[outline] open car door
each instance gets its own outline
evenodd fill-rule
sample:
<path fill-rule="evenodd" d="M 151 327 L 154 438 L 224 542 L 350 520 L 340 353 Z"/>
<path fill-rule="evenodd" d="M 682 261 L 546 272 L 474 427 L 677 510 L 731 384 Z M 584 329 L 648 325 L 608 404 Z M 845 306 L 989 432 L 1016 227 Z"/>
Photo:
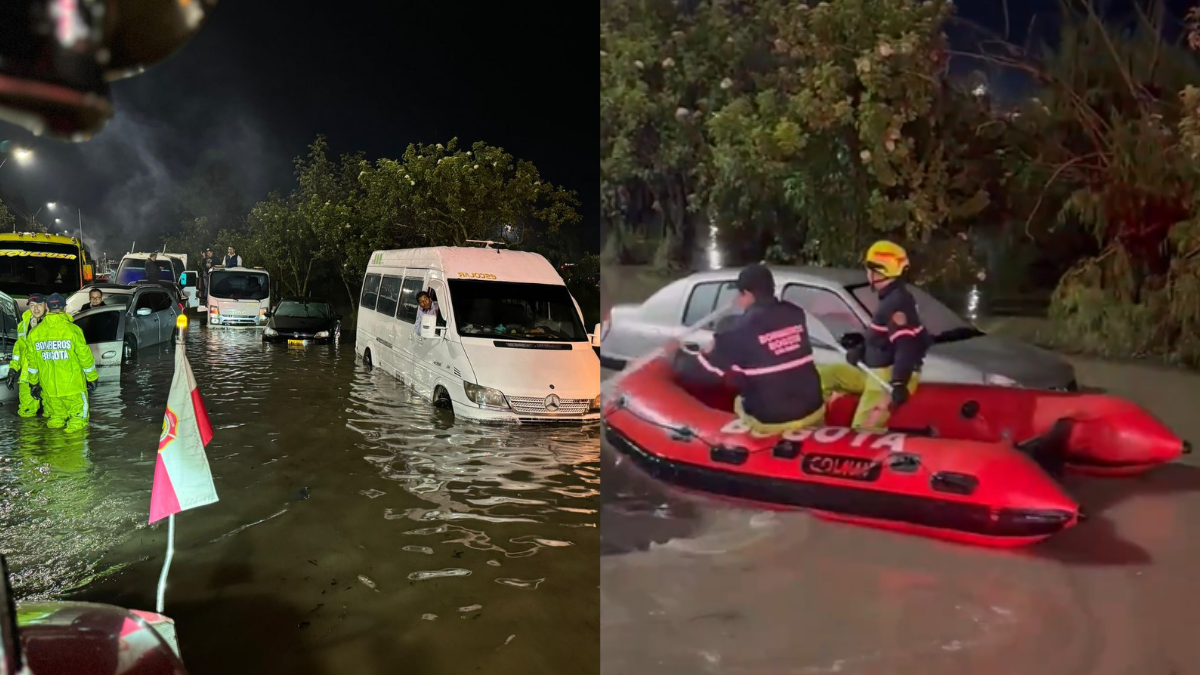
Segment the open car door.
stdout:
<path fill-rule="evenodd" d="M 83 332 L 88 344 L 92 351 L 101 379 L 114 374 L 119 376 L 121 364 L 125 330 L 124 323 L 127 308 L 122 306 L 103 306 L 81 312 L 74 317 L 74 322 Z"/>

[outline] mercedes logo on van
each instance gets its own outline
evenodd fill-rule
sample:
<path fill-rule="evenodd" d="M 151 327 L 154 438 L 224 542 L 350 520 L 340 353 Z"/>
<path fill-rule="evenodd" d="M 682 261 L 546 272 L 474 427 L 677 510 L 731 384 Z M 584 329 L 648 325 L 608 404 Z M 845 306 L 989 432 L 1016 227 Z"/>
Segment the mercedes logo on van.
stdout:
<path fill-rule="evenodd" d="M 559 408 L 561 400 L 559 396 L 555 394 L 550 394 L 544 401 L 544 406 L 547 411 L 552 412 L 556 412 Z"/>

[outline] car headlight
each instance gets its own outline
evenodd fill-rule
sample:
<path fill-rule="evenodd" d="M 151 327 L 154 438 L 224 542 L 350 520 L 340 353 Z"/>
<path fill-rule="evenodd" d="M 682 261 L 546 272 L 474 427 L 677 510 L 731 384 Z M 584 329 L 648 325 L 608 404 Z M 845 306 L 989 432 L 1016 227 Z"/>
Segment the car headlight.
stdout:
<path fill-rule="evenodd" d="M 481 386 L 464 380 L 464 387 L 467 398 L 482 408 L 490 408 L 502 410 L 506 410 L 510 409 L 509 405 L 505 396 L 501 391 L 491 388 Z"/>
<path fill-rule="evenodd" d="M 329 331 L 320 331 L 315 333 L 314 337 L 319 339 L 328 338 L 330 335 Z"/>
<path fill-rule="evenodd" d="M 275 336 L 279 333 L 274 329 L 268 327 L 264 329 L 263 335 L 268 336 Z"/>
<path fill-rule="evenodd" d="M 589 413 L 595 412 L 599 412 L 601 410 L 602 400 L 602 395 L 598 394 L 593 400 L 589 409 Z"/>
<path fill-rule="evenodd" d="M 1020 386 L 1016 380 L 999 374 L 990 373 L 984 375 L 984 383 L 993 386 L 1016 387 Z"/>

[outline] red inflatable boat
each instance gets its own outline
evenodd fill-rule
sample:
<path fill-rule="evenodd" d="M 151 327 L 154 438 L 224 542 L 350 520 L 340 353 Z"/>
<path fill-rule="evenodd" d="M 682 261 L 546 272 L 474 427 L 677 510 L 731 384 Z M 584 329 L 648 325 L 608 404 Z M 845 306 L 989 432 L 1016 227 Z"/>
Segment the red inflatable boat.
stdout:
<path fill-rule="evenodd" d="M 676 383 L 669 361 L 659 360 L 625 377 L 614 396 L 606 396 L 603 419 L 606 440 L 658 478 L 694 489 L 738 498 L 805 508 L 825 517 L 978 545 L 1009 547 L 1032 544 L 1074 525 L 1081 518 L 1080 507 L 1051 475 L 1065 463 L 1087 469 L 1137 471 L 1176 458 L 1185 446 L 1154 418 L 1132 404 L 1109 397 L 1089 394 L 1063 394 L 1005 388 L 926 384 L 891 418 L 891 433 L 876 434 L 847 429 L 857 398 L 845 396 L 831 404 L 826 427 L 767 438 L 749 433 L 732 412 L 732 392 L 725 390 L 694 395 Z"/>

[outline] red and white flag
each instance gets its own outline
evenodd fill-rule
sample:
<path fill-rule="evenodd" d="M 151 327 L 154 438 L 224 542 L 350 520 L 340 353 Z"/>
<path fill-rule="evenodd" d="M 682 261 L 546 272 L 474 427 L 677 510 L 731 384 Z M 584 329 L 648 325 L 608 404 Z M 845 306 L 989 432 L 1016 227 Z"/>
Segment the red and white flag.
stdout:
<path fill-rule="evenodd" d="M 213 503 L 218 500 L 204 447 L 211 441 L 213 435 L 211 425 L 181 341 L 177 347 L 175 368 L 159 443 L 151 498 L 149 522 L 152 523 L 181 511 Z"/>

